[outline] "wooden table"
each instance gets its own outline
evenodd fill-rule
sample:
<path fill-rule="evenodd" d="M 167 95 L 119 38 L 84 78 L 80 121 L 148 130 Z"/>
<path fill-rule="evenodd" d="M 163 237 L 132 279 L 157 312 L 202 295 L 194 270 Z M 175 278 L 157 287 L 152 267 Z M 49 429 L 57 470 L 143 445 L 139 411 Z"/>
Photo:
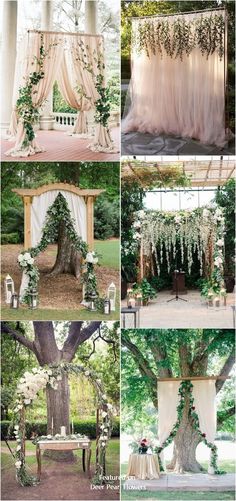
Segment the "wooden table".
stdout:
<path fill-rule="evenodd" d="M 132 477 L 142 480 L 151 479 L 156 479 L 160 478 L 160 472 L 158 458 L 156 454 L 130 454 L 129 459 L 128 465 L 127 478 Z"/>
<path fill-rule="evenodd" d="M 139 328 L 140 324 L 140 307 L 134 307 L 130 308 L 126 307 L 122 307 L 121 309 L 122 321 L 122 327 L 125 328 L 129 328 L 129 326 L 126 326 L 126 324 L 125 319 L 126 315 L 133 315 L 134 323 L 133 329 L 134 328 Z"/>
<path fill-rule="evenodd" d="M 41 451 L 45 450 L 66 451 L 71 450 L 69 451 L 75 450 L 82 449 L 82 453 L 83 471 L 86 472 L 86 465 L 87 467 L 87 472 L 89 479 L 91 476 L 90 464 L 91 456 L 91 442 L 88 438 L 88 440 L 77 439 L 79 440 L 42 440 L 37 443 L 36 450 L 36 455 L 38 468 L 37 470 L 38 480 L 41 476 Z"/>

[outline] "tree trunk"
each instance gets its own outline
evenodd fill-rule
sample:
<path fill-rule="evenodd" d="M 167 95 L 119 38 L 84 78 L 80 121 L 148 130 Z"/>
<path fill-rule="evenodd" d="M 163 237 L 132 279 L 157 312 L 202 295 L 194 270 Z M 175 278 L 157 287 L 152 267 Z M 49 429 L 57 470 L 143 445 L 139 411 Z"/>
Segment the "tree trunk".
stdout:
<path fill-rule="evenodd" d="M 64 221 L 60 222 L 58 237 L 58 247 L 56 261 L 50 273 L 50 274 L 55 275 L 66 273 L 73 274 L 77 278 L 79 278 L 81 273 L 81 254 L 75 250 L 70 239 L 67 234 L 65 225 Z"/>
<path fill-rule="evenodd" d="M 183 415 L 181 423 L 178 431 L 175 437 L 174 442 L 174 446 L 173 457 L 171 462 L 167 468 L 173 470 L 178 473 L 182 473 L 185 471 L 189 471 L 197 473 L 203 470 L 203 469 L 196 459 L 196 449 L 199 442 L 199 436 L 195 429 L 194 431 L 192 424 L 192 421 L 189 417 L 189 400 L 190 399 L 186 398 L 185 407 L 183 411 Z"/>
<path fill-rule="evenodd" d="M 49 387 L 46 391 L 47 401 L 47 434 L 52 434 L 54 435 L 61 432 L 61 426 L 65 426 L 67 436 L 71 432 L 70 428 L 69 411 L 70 391 L 69 388 L 68 377 L 65 373 L 62 378 L 62 381 L 59 381 L 57 391 Z M 62 452 L 54 451 L 45 451 L 44 455 L 58 461 L 74 461 L 75 459 L 72 451 L 66 451 Z"/>

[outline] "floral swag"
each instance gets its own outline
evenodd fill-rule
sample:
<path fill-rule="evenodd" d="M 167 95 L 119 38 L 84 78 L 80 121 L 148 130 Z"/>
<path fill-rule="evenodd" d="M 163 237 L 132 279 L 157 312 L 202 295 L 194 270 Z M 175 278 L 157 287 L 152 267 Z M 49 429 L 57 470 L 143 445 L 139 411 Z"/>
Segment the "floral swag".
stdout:
<path fill-rule="evenodd" d="M 158 211 L 147 211 L 141 210 L 136 213 L 132 228 L 133 240 L 130 248 L 126 248 L 124 243 L 123 253 L 137 253 L 141 244 L 145 255 L 154 257 L 158 274 L 160 274 L 160 268 L 164 261 L 164 255 L 167 262 L 168 273 L 169 272 L 171 263 L 176 258 L 177 242 L 180 244 L 181 264 L 183 264 L 186 258 L 188 265 L 188 271 L 190 275 L 193 262 L 193 257 L 196 251 L 200 265 L 200 274 L 203 275 L 204 259 L 208 266 L 207 273 L 214 290 L 220 290 L 224 283 L 223 272 L 224 254 L 223 256 L 225 225 L 223 211 L 220 207 L 214 209 L 207 207 L 189 211 L 170 212 Z"/>
<path fill-rule="evenodd" d="M 35 485 L 39 482 L 37 478 L 27 473 L 25 461 L 25 445 L 26 423 L 25 416 L 27 408 L 31 405 L 37 397 L 40 390 L 50 387 L 57 391 L 59 382 L 63 379 L 61 378 L 70 374 L 80 375 L 84 375 L 92 385 L 96 393 L 97 399 L 97 407 L 100 411 L 99 434 L 96 447 L 96 467 L 93 479 L 94 484 L 104 484 L 106 450 L 109 439 L 111 435 L 112 425 L 112 405 L 108 402 L 106 394 L 103 391 L 101 381 L 94 372 L 81 366 L 63 363 L 58 366 L 54 366 L 34 368 L 31 372 L 25 372 L 23 376 L 19 381 L 16 392 L 17 397 L 14 403 L 14 416 L 9 429 L 9 433 L 14 428 L 14 433 L 17 444 L 16 450 L 14 454 L 17 480 L 21 486 L 30 486 Z M 79 438 L 89 438 L 78 434 L 72 434 L 62 438 L 58 433 L 56 436 L 48 435 L 45 437 L 35 437 L 32 443 L 36 444 L 41 440 L 75 440 Z"/>
<path fill-rule="evenodd" d="M 191 20 L 186 20 L 184 15 L 177 17 L 173 20 L 163 19 L 157 17 L 153 19 L 138 20 L 138 25 L 137 30 L 133 30 L 132 43 L 133 48 L 139 53 L 145 52 L 148 57 L 158 54 L 162 57 L 165 54 L 172 58 L 178 58 L 182 61 L 184 55 L 189 56 L 193 49 L 199 48 L 203 57 L 204 55 L 207 58 L 216 51 L 221 61 L 224 54 L 224 44 L 225 22 L 223 14 L 214 14 L 205 17 L 203 15 L 199 18 L 194 18 Z"/>
<path fill-rule="evenodd" d="M 217 446 L 213 443 L 209 442 L 206 437 L 206 434 L 200 430 L 199 419 L 195 409 L 194 402 L 193 393 L 192 395 L 193 385 L 191 381 L 186 380 L 181 382 L 178 393 L 179 397 L 179 403 L 177 407 L 177 420 L 172 429 L 170 434 L 167 438 L 164 443 L 154 449 L 157 454 L 160 468 L 160 471 L 164 471 L 164 468 L 161 459 L 160 455 L 164 448 L 168 446 L 174 439 L 177 433 L 180 426 L 184 410 L 186 405 L 188 406 L 188 413 L 189 419 L 192 423 L 193 428 L 197 433 L 199 438 L 199 442 L 203 442 L 211 451 L 210 465 L 208 472 L 212 474 L 222 474 L 226 472 L 218 469 L 217 463 L 218 455 L 217 450 Z"/>
<path fill-rule="evenodd" d="M 67 235 L 72 243 L 75 250 L 79 252 L 85 263 L 82 267 L 83 271 L 82 277 L 82 281 L 84 285 L 84 300 L 88 301 L 92 291 L 96 293 L 99 296 L 97 289 L 97 281 L 93 266 L 99 262 L 95 252 L 88 252 L 88 245 L 76 233 L 74 229 L 74 223 L 65 197 L 60 192 L 54 202 L 49 208 L 47 212 L 41 240 L 37 246 L 21 253 L 18 257 L 18 263 L 23 273 L 25 273 L 28 279 L 27 287 L 21 299 L 22 303 L 30 304 L 30 294 L 33 289 L 37 288 L 39 277 L 39 270 L 35 263 L 35 257 L 37 257 L 39 253 L 45 250 L 50 243 L 54 243 L 58 235 L 59 227 L 60 223 L 63 221 L 65 225 Z"/>

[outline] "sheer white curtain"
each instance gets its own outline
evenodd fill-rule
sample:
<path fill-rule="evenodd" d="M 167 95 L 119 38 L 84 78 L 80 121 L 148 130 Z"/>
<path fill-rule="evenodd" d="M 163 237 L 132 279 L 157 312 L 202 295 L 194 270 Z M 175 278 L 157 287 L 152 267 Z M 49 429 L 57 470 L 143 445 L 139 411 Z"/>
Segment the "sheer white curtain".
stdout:
<path fill-rule="evenodd" d="M 162 58 L 159 52 L 151 53 L 149 58 L 143 51 L 139 54 L 134 47 L 132 54 L 132 73 L 129 91 L 131 99 L 131 104 L 128 113 L 123 122 L 123 132 L 133 131 L 148 132 L 156 134 L 164 134 L 178 135 L 197 139 L 204 143 L 215 144 L 222 147 L 226 142 L 225 125 L 225 97 L 224 58 L 220 59 L 216 51 L 207 58 L 201 52 L 200 48 L 194 48 L 188 57 L 185 53 L 181 62 L 180 57 L 172 58 L 163 51 Z M 136 33 L 139 23 L 143 23 L 146 19 L 132 19 L 132 31 Z M 178 16 L 168 17 L 152 17 L 154 24 L 160 19 L 167 19 L 171 25 Z M 202 14 L 191 13 L 184 16 L 186 21 L 190 21 L 194 18 L 199 18 Z M 210 16 L 212 12 L 206 12 L 203 17 Z M 224 14 L 223 10 L 219 12 Z"/>
<path fill-rule="evenodd" d="M 197 381 L 193 381 L 193 391 L 194 403 L 199 420 L 200 428 L 201 432 L 206 434 L 206 438 L 208 442 L 214 443 L 216 432 L 217 419 L 216 408 L 216 393 L 215 380 L 201 380 Z M 209 473 L 214 473 L 214 469 L 209 465 L 208 470 Z"/>
<path fill-rule="evenodd" d="M 71 215 L 74 220 L 74 228 L 78 236 L 79 236 L 85 241 L 87 241 L 87 216 L 86 205 L 84 198 L 70 192 L 61 190 L 52 190 L 44 193 L 38 196 L 34 196 L 31 207 L 31 246 L 34 247 L 39 244 L 42 236 L 42 232 L 46 219 L 46 215 L 48 210 L 55 200 L 58 194 L 60 193 L 64 196 L 66 200 L 71 213 Z"/>
<path fill-rule="evenodd" d="M 23 41 L 16 60 L 16 69 L 13 98 L 14 100 L 12 118 L 10 128 L 11 132 L 14 133 L 17 119 L 16 139 L 15 146 L 5 153 L 8 156 L 17 156 L 24 157 L 44 151 L 44 148 L 37 144 L 36 140 L 31 141 L 25 146 L 26 134 L 22 118 L 18 119 L 15 107 L 19 94 L 19 89 L 27 79 L 30 73 L 40 70 L 37 60 L 40 55 L 40 47 L 42 44 L 47 55 L 44 60 L 43 67 L 44 76 L 37 85 L 33 86 L 32 93 L 32 100 L 33 104 L 40 108 L 44 103 L 49 94 L 52 89 L 59 66 L 60 66 L 63 53 L 63 41 L 62 37 L 56 34 L 48 33 L 28 32 L 26 39 Z M 19 69 L 18 66 L 18 58 L 19 60 Z"/>
<path fill-rule="evenodd" d="M 172 430 L 173 427 L 177 420 L 177 408 L 179 401 L 179 397 L 178 392 L 180 384 L 180 381 L 167 381 L 163 382 L 161 380 L 158 384 L 158 434 L 160 446 L 164 443 L 167 438 Z M 162 461 L 164 461 L 164 451 L 162 451 L 161 456 Z"/>

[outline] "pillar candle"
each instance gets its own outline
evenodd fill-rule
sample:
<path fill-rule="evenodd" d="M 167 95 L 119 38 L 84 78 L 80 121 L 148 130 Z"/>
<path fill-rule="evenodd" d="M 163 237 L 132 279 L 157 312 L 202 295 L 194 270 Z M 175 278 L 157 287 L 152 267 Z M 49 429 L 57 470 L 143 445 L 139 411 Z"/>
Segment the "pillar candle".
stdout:
<path fill-rule="evenodd" d="M 66 427 L 65 426 L 61 426 L 61 434 L 62 436 L 66 436 Z"/>

